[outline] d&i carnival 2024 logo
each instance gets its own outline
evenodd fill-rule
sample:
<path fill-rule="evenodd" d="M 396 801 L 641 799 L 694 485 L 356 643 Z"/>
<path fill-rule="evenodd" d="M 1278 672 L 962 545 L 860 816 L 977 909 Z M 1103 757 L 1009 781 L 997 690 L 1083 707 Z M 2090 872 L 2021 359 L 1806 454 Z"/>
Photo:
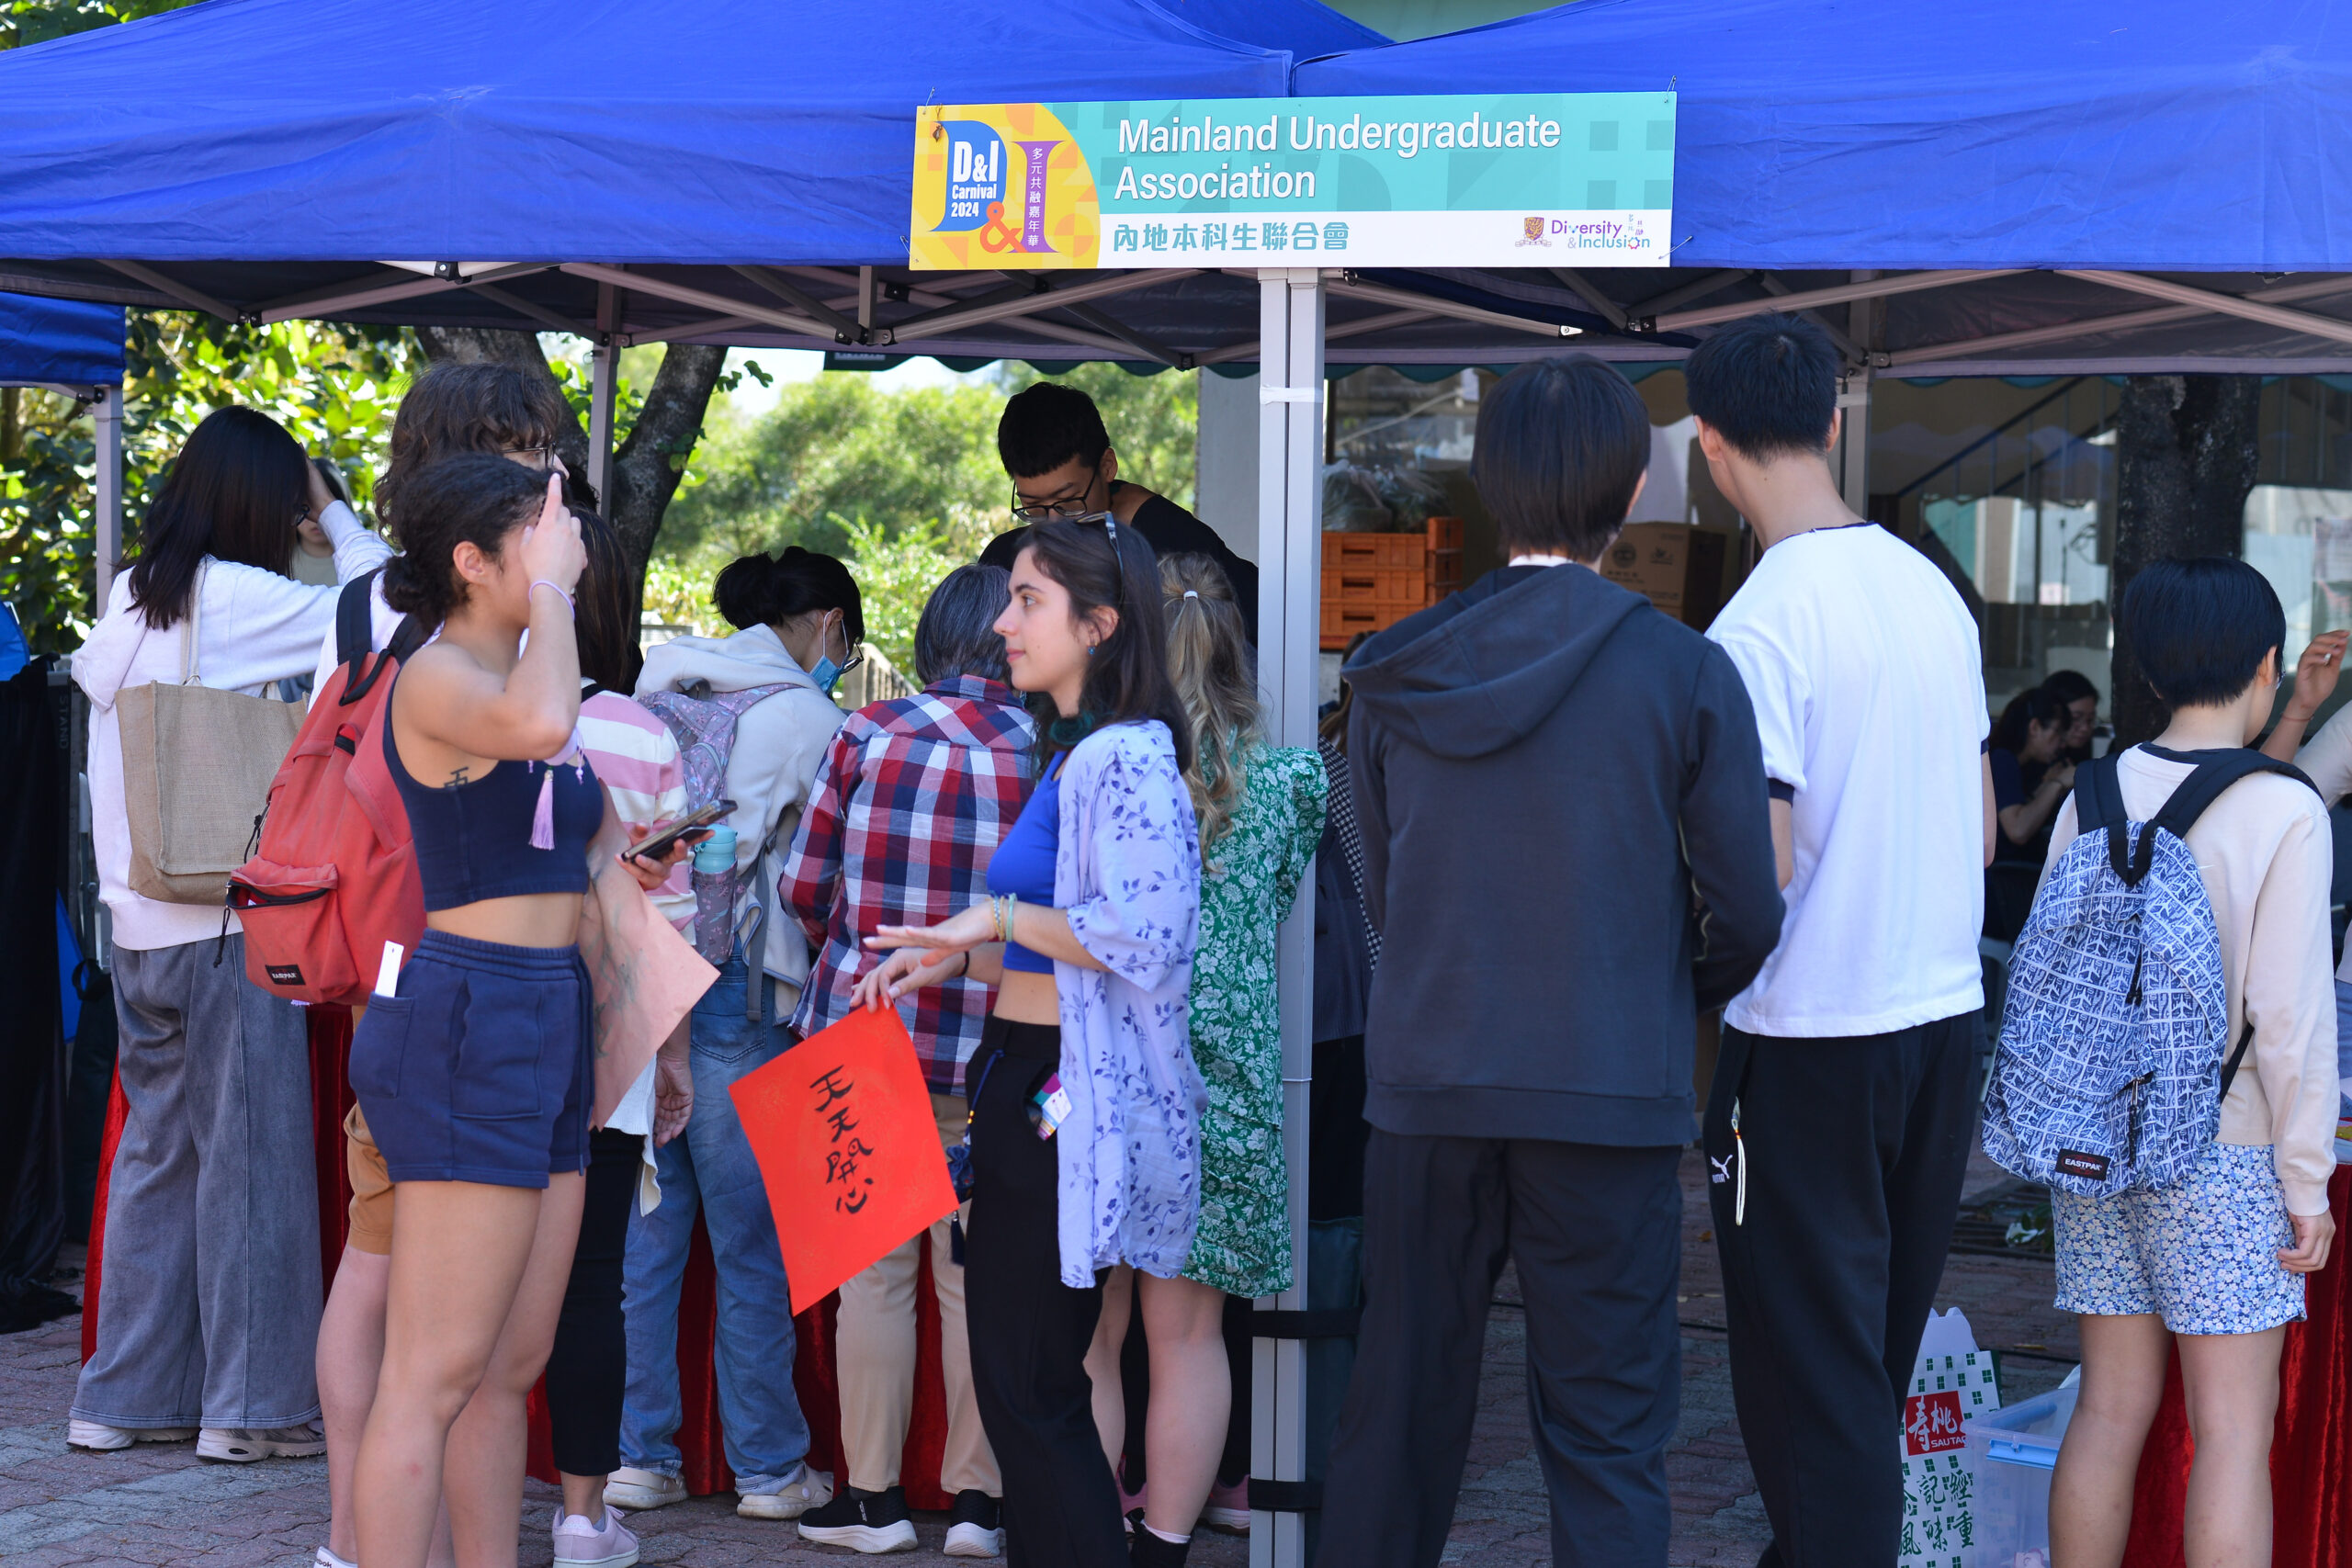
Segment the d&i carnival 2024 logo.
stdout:
<path fill-rule="evenodd" d="M 1075 141 L 1055 114 L 1044 105 L 993 105 L 926 112 L 917 152 L 910 257 L 918 266 L 956 269 L 1014 266 L 1096 265 L 1100 228 L 1093 180 Z"/>

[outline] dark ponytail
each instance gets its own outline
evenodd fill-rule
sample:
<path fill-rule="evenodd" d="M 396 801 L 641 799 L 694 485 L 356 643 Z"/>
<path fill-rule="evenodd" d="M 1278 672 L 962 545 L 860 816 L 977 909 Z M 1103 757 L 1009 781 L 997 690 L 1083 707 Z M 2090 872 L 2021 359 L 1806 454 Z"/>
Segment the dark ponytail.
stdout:
<path fill-rule="evenodd" d="M 1031 694 L 1031 709 L 1038 721 L 1040 747 L 1048 752 L 1071 747 L 1094 728 L 1128 721 L 1159 721 L 1169 728 L 1180 770 L 1190 771 L 1193 754 L 1191 728 L 1169 671 L 1165 619 L 1158 559 L 1150 546 L 1130 527 L 1119 526 L 1114 536 L 1100 523 L 1055 519 L 1032 525 L 1021 538 L 1022 553 L 1035 555 L 1040 570 L 1069 591 L 1072 617 L 1080 619 L 1106 605 L 1117 611 L 1116 627 L 1090 658 L 1080 696 L 1080 712 L 1074 721 L 1062 719 L 1048 694 Z"/>
<path fill-rule="evenodd" d="M 546 499 L 547 477 L 501 457 L 465 454 L 427 465 L 408 477 L 397 527 L 402 552 L 386 564 L 382 581 L 386 604 L 431 626 L 438 626 L 467 601 L 467 587 L 456 570 L 452 554 L 458 544 L 470 542 L 492 558 L 499 558 L 511 535 L 535 520 Z"/>
<path fill-rule="evenodd" d="M 849 646 L 854 649 L 865 639 L 860 591 L 845 565 L 834 558 L 792 545 L 778 558 L 757 553 L 739 558 L 720 570 L 713 585 L 713 601 L 722 615 L 740 630 L 780 624 L 814 612 L 841 610 Z"/>

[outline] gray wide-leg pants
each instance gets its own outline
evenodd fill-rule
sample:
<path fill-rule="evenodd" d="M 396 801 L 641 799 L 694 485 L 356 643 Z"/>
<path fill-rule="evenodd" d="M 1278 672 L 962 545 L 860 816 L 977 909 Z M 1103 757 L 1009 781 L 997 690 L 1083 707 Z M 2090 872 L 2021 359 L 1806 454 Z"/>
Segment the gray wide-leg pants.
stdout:
<path fill-rule="evenodd" d="M 322 1295 L 310 1070 L 304 1013 L 245 979 L 242 935 L 150 950 L 116 950 L 114 985 L 120 1035 L 118 1068 L 130 1112 L 110 1169 L 96 1351 L 82 1371 L 71 1414 L 119 1427 L 283 1428 L 318 1417 L 314 1359 Z"/>

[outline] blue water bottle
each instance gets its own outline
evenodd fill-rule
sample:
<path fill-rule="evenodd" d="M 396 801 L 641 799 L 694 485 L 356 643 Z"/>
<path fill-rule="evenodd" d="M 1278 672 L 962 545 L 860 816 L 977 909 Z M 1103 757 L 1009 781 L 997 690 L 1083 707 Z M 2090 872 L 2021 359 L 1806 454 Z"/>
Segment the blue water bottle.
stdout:
<path fill-rule="evenodd" d="M 732 954 L 732 914 L 738 881 L 735 865 L 738 834 L 732 827 L 718 826 L 695 846 L 692 863 L 691 886 L 695 896 L 695 946 L 707 962 L 721 965 Z"/>

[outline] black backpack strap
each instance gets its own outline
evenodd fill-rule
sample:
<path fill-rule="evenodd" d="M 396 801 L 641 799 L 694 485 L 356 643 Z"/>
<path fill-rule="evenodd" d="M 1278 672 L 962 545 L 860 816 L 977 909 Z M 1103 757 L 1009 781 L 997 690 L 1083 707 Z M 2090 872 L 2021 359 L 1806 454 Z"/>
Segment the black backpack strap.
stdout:
<path fill-rule="evenodd" d="M 2256 773 L 2275 773 L 2296 780 L 2318 795 L 2317 787 L 2297 766 L 2275 760 L 2253 749 L 2234 749 L 2211 754 L 2179 786 L 2159 812 L 2145 837 L 2152 840 L 2156 828 L 2183 837 L 2202 813 L 2232 785 Z M 2254 1037 L 2254 1026 L 2247 1021 L 2220 1076 L 2220 1099 L 2225 1100 Z"/>
<path fill-rule="evenodd" d="M 338 598 L 335 623 L 337 665 L 353 666 L 372 649 L 369 592 L 381 567 L 370 570 L 344 585 Z"/>
<path fill-rule="evenodd" d="M 386 651 L 388 659 L 402 664 L 430 639 L 430 629 L 412 615 L 405 615 L 396 628 Z"/>
<path fill-rule="evenodd" d="M 2232 1085 L 2254 1037 L 2254 1026 L 2248 1022 L 2244 1025 L 2237 1045 L 2222 1068 L 2220 1077 L 2220 1100 L 2226 1102 Z"/>
<path fill-rule="evenodd" d="M 388 669 L 404 662 L 429 639 L 430 632 L 413 615 L 403 615 L 382 655 L 362 670 L 372 645 L 372 610 L 369 590 L 380 568 L 362 575 L 345 586 L 337 606 L 338 661 L 350 669 L 338 705 L 351 705 L 364 698 Z"/>
<path fill-rule="evenodd" d="M 2107 756 L 2092 760 L 2077 768 L 2075 794 L 2078 837 L 2104 830 L 2108 836 L 2109 857 L 2114 870 L 2129 886 L 2137 884 L 2129 863 L 2128 821 L 2120 784 L 2118 755 L 2111 751 Z"/>
<path fill-rule="evenodd" d="M 2255 750 L 2243 748 L 2211 753 L 2179 786 L 2154 819 L 2154 825 L 2183 838 L 2206 809 L 2231 786 L 2247 777 L 2259 773 L 2276 773 L 2293 779 L 2318 795 L 2317 786 L 2294 764 L 2277 761 Z"/>

